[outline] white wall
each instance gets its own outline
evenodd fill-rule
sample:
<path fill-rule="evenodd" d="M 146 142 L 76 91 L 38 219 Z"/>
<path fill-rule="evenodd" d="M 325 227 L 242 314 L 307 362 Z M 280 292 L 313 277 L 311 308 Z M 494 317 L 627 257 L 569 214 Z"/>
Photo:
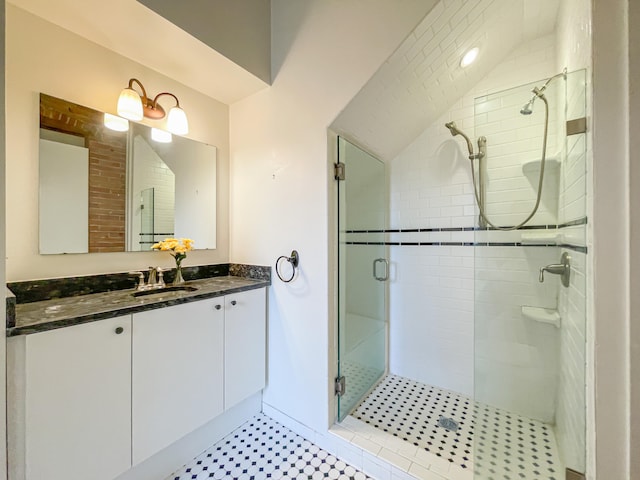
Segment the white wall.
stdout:
<path fill-rule="evenodd" d="M 8 4 L 7 11 L 6 89 L 7 93 L 6 115 L 13 120 L 7 125 L 7 183 L 7 277 L 9 281 L 125 271 L 154 263 L 171 268 L 173 260 L 169 255 L 160 255 L 155 252 L 39 256 L 38 251 L 38 153 L 39 93 L 42 92 L 99 110 L 114 113 L 117 96 L 130 77 L 139 78 L 150 92 L 171 91 L 178 96 L 190 119 L 190 138 L 218 147 L 217 208 L 218 237 L 216 250 L 190 252 L 186 265 L 193 265 L 228 262 L 228 107 L 181 84 Z M 162 55 L 163 52 L 148 51 L 148 55 Z"/>
<path fill-rule="evenodd" d="M 594 458 L 596 470 L 592 478 L 611 478 L 622 479 L 637 478 L 637 472 L 629 468 L 631 458 L 637 463 L 637 450 L 629 450 L 630 425 L 629 386 L 629 331 L 631 323 L 630 308 L 632 297 L 635 313 L 638 294 L 629 287 L 637 285 L 637 271 L 629 272 L 630 264 L 637 265 L 637 253 L 630 254 L 631 225 L 630 194 L 636 199 L 638 194 L 638 184 L 635 175 L 630 189 L 631 143 L 638 136 L 629 122 L 629 84 L 631 77 L 629 67 L 629 31 L 637 29 L 629 22 L 628 11 L 637 9 L 636 2 L 625 0 L 596 0 L 592 2 L 593 12 L 592 28 L 593 32 L 593 116 L 593 195 L 591 203 L 593 223 L 593 239 L 589 245 L 592 262 L 591 278 L 593 283 L 593 351 L 594 369 L 588 373 L 595 376 L 595 393 L 594 400 L 595 424 L 590 430 L 595 446 Z"/>
<path fill-rule="evenodd" d="M 630 451 L 635 452 L 640 451 L 640 323 L 636 322 L 630 325 L 630 366 L 629 377 L 631 381 L 630 390 L 630 410 L 631 414 Z M 629 30 L 629 79 L 630 83 L 629 106 L 629 131 L 634 132 L 640 131 L 640 89 L 638 83 L 640 79 L 640 31 L 632 26 Z M 631 234 L 633 238 L 638 238 L 640 223 L 640 216 L 637 207 L 640 203 L 640 169 L 637 168 L 640 149 L 640 136 L 634 134 L 630 139 L 630 152 L 634 152 L 634 159 L 631 170 L 631 204 L 636 206 L 632 211 L 632 227 Z M 640 256 L 636 247 L 632 252 L 631 265 L 632 291 L 638 291 L 640 276 Z M 640 3 L 629 1 L 629 26 L 637 25 L 640 20 Z M 633 480 L 640 478 L 640 455 L 634 455 L 631 459 L 630 469 Z M 636 295 L 632 301 L 631 306 L 631 315 L 637 319 L 640 308 L 640 298 Z"/>
<path fill-rule="evenodd" d="M 7 475 L 6 420 L 6 415 L 1 415 L 0 420 L 0 480 L 5 480 Z M 0 171 L 3 177 L 6 171 L 6 154 L 5 143 L 6 139 L 5 122 L 6 115 L 1 115 L 0 120 Z M 6 385 L 6 330 L 1 328 L 0 339 L 0 385 Z M 0 258 L 5 258 L 6 244 L 6 214 L 5 209 L 0 209 Z M 0 68 L 5 72 L 5 35 L 0 35 Z M 5 111 L 5 75 L 0 80 L 0 111 Z M 0 0 L 0 31 L 5 32 L 5 0 Z M 6 265 L 5 261 L 0 261 L 0 285 L 6 285 Z M 6 318 L 6 311 L 5 292 L 0 297 L 0 318 Z M 0 395 L 0 411 L 6 412 L 6 388 L 2 388 Z M 6 205 L 6 187 L 4 182 L 0 182 L 0 200 Z"/>
<path fill-rule="evenodd" d="M 300 254 L 299 275 L 291 284 L 283 284 L 276 279 L 269 291 L 269 356 L 268 385 L 263 396 L 266 403 L 318 431 L 325 431 L 329 422 L 328 414 L 334 353 L 329 319 L 333 317 L 333 299 L 328 288 L 335 268 L 328 256 L 330 236 L 335 234 L 328 192 L 332 191 L 328 161 L 327 128 L 342 109 L 424 15 L 427 2 L 412 0 L 393 2 L 381 0 L 356 0 L 345 2 L 275 0 L 272 4 L 272 61 L 280 67 L 271 88 L 233 105 L 231 109 L 232 176 L 231 205 L 231 258 L 234 262 L 272 265 L 279 255 L 288 255 L 294 247 Z"/>

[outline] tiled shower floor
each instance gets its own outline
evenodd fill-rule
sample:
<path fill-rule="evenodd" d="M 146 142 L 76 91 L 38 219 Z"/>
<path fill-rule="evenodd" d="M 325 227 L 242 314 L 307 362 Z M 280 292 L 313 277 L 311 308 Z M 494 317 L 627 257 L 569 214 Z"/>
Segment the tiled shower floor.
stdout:
<path fill-rule="evenodd" d="M 390 374 L 362 401 L 352 413 L 352 417 L 415 447 L 418 451 L 398 447 L 396 453 L 400 455 L 406 454 L 410 461 L 428 456 L 435 456 L 440 462 L 437 472 L 446 477 L 446 462 L 456 466 L 455 470 L 474 470 L 473 478 L 487 480 L 561 480 L 563 474 L 552 429 L 541 422 L 476 402 L 465 396 Z M 357 432 L 357 422 L 347 421 L 342 425 Z M 448 425 L 446 429 L 438 423 L 452 419 L 458 426 Z"/>
<path fill-rule="evenodd" d="M 170 476 L 165 480 L 187 480 L 224 479 L 229 480 L 296 479 L 371 480 L 366 475 L 286 428 L 264 414 L 259 414 L 198 456 L 193 461 Z"/>

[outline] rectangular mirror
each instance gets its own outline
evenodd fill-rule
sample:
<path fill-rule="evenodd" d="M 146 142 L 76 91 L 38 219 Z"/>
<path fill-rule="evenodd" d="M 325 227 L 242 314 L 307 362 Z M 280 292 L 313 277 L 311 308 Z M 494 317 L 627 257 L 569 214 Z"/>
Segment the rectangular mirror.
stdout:
<path fill-rule="evenodd" d="M 131 122 L 127 131 L 115 131 L 104 126 L 104 113 L 44 94 L 40 94 L 39 209 L 39 250 L 41 254 L 90 253 L 132 251 L 148 251 L 154 243 L 167 237 L 192 237 L 196 249 L 215 249 L 216 242 L 216 147 L 171 134 L 169 143 L 158 141 L 151 127 Z"/>

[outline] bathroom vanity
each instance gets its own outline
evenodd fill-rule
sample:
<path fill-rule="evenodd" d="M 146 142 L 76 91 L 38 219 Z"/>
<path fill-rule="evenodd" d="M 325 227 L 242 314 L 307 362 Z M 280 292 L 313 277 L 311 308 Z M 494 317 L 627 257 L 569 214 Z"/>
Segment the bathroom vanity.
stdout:
<path fill-rule="evenodd" d="M 134 297 L 132 289 L 53 299 L 16 305 L 15 326 L 8 328 L 8 386 L 10 473 L 11 479 L 75 479 L 110 480 L 142 462 L 213 419 L 264 387 L 266 367 L 266 289 L 268 280 L 223 276 L 187 282 L 197 290 L 162 292 Z"/>

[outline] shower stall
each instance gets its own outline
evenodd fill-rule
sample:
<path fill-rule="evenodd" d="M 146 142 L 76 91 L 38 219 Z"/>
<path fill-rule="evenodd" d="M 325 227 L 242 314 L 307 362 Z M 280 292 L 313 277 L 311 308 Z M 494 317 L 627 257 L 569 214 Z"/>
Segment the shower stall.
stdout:
<path fill-rule="evenodd" d="M 586 470 L 586 302 L 587 214 L 586 71 L 578 69 L 501 90 L 472 92 L 455 108 L 432 124 L 390 161 L 383 162 L 353 142 L 338 137 L 338 160 L 345 175 L 338 182 L 338 410 L 337 423 L 396 455 L 395 465 L 411 473 L 420 468 L 448 478 L 509 479 L 579 479 Z"/>

